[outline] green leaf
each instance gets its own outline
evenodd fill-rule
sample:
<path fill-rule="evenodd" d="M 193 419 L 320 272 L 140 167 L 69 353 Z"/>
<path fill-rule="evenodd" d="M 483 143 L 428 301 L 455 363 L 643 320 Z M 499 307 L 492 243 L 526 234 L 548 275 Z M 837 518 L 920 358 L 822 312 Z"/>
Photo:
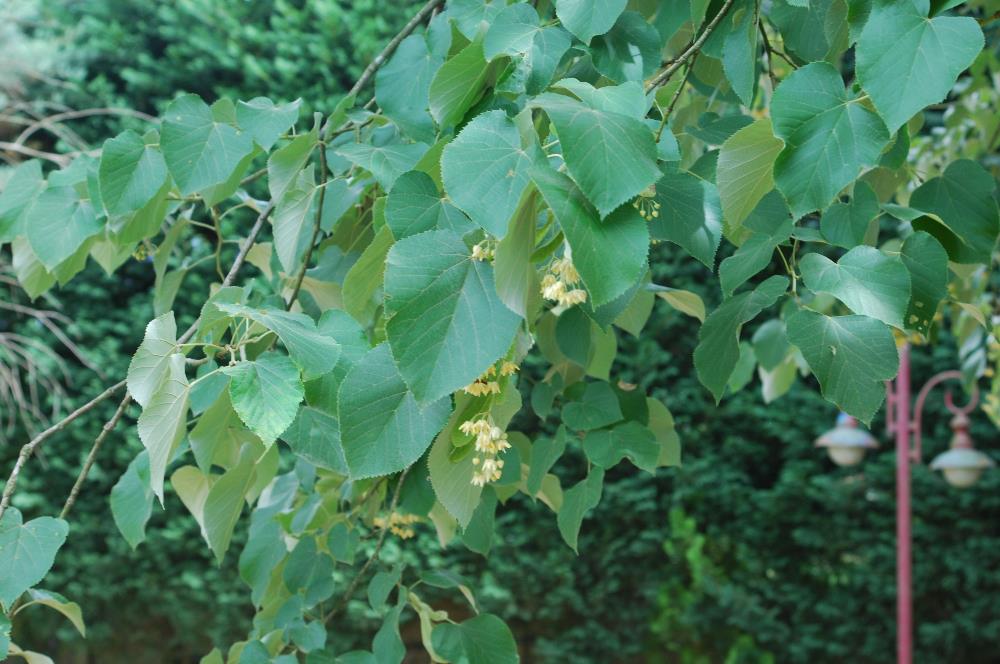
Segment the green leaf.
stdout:
<path fill-rule="evenodd" d="M 545 111 L 556 130 L 569 173 L 603 218 L 654 183 L 661 174 L 656 166 L 657 148 L 652 131 L 640 120 L 634 117 L 591 107 L 562 95 L 547 93 L 536 98 L 534 103 Z"/>
<path fill-rule="evenodd" d="M 143 408 L 147 407 L 153 395 L 170 371 L 171 356 L 177 351 L 177 330 L 173 312 L 170 311 L 147 323 L 143 341 L 132 358 L 127 373 L 127 385 L 129 393 Z"/>
<path fill-rule="evenodd" d="M 450 229 L 462 234 L 475 228 L 464 214 L 450 203 L 442 198 L 434 182 L 430 176 L 420 171 L 410 171 L 398 177 L 387 197 L 385 212 L 386 223 L 392 232 L 392 236 L 397 240 L 429 230 L 440 229 Z"/>
<path fill-rule="evenodd" d="M 23 236 L 19 236 L 13 239 L 12 248 L 12 266 L 19 282 L 30 298 L 34 299 L 52 287 L 56 281 L 55 275 L 49 272 L 34 253 L 27 238 Z"/>
<path fill-rule="evenodd" d="M 445 189 L 454 203 L 469 215 L 472 220 L 493 235 L 499 238 L 506 234 L 509 220 L 513 214 L 529 181 L 529 168 L 542 158 L 536 144 L 523 149 L 517 126 L 500 109 L 481 114 L 468 123 L 457 137 L 444 148 L 441 160 L 441 170 Z"/>
<path fill-rule="evenodd" d="M 800 260 L 800 269 L 805 285 L 814 292 L 831 294 L 850 308 L 854 313 L 875 318 L 900 329 L 904 328 L 904 316 L 909 302 L 911 289 L 909 273 L 901 261 L 890 257 L 873 247 L 859 246 L 846 253 L 835 263 L 819 253 L 809 253 Z"/>
<path fill-rule="evenodd" d="M 624 206 L 602 222 L 596 211 L 568 176 L 548 168 L 537 168 L 532 170 L 531 176 L 562 229 L 571 248 L 573 261 L 590 296 L 590 303 L 596 307 L 613 300 L 634 285 L 646 271 L 649 234 L 646 224 L 632 206 Z"/>
<path fill-rule="evenodd" d="M 900 258 L 910 274 L 912 290 L 906 313 L 906 326 L 927 336 L 932 324 L 940 302 L 947 297 L 947 287 L 949 278 L 947 253 L 937 240 L 927 233 L 917 231 L 905 239 L 900 252 Z"/>
<path fill-rule="evenodd" d="M 482 39 L 477 39 L 442 64 L 434 76 L 429 88 L 429 102 L 431 114 L 437 123 L 443 128 L 458 125 L 472 106 L 478 101 L 484 89 L 494 77 L 497 64 L 502 63 L 504 59 L 496 59 L 488 65 L 485 58 Z"/>
<path fill-rule="evenodd" d="M 742 6 L 734 7 L 731 16 L 724 17 L 723 21 L 731 24 L 731 28 L 725 34 L 722 50 L 722 58 L 725 74 L 731 86 L 744 105 L 748 107 L 752 106 L 758 75 L 757 65 L 758 55 L 758 26 L 755 3 L 745 1 Z"/>
<path fill-rule="evenodd" d="M 534 312 L 541 308 L 540 285 L 537 271 L 531 259 L 535 244 L 537 228 L 538 208 L 538 195 L 534 188 L 528 188 L 523 196 L 511 222 L 509 231 L 496 246 L 494 265 L 497 294 L 503 303 L 512 311 L 525 319 L 529 319 L 529 308 Z"/>
<path fill-rule="evenodd" d="M 768 266 L 772 259 L 775 249 L 789 238 L 793 229 L 787 206 L 778 192 L 773 190 L 761 202 L 747 220 L 755 225 L 756 220 L 767 220 L 768 225 L 756 226 L 763 231 L 751 230 L 749 236 L 733 254 L 722 261 L 719 267 L 719 279 L 724 294 L 727 298 L 740 286 Z"/>
<path fill-rule="evenodd" d="M 168 357 L 166 372 L 158 388 L 152 395 L 138 419 L 137 427 L 139 436 L 149 454 L 150 476 L 150 487 L 163 503 L 163 481 L 166 469 L 186 432 L 187 416 L 190 387 L 185 374 L 185 357 L 179 353 L 174 353 Z"/>
<path fill-rule="evenodd" d="M 286 274 L 293 275 L 297 273 L 301 258 L 312 238 L 313 218 L 313 203 L 317 189 L 315 184 L 314 169 L 311 164 L 299 172 L 278 203 L 272 221 L 275 251 Z"/>
<path fill-rule="evenodd" d="M 442 657 L 452 662 L 466 662 L 470 664 L 516 664 L 520 661 L 516 642 L 510 628 L 499 618 L 491 614 L 484 613 L 459 623 L 443 622 L 436 625 L 432 633 L 432 642 L 434 650 Z"/>
<path fill-rule="evenodd" d="M 640 83 L 655 72 L 661 61 L 660 56 L 662 45 L 659 33 L 641 14 L 633 11 L 626 11 L 620 15 L 611 30 L 593 41 L 591 45 L 591 54 L 594 67 L 604 76 L 615 82 L 635 81 Z"/>
<path fill-rule="evenodd" d="M 929 0 L 902 0 L 898 2 L 874 2 L 856 47 L 857 77 L 890 130 L 894 132 L 920 110 L 945 98 L 962 72 L 971 65 L 984 46 L 983 32 L 973 17 L 935 17 L 928 20 Z"/>
<path fill-rule="evenodd" d="M 926 231 L 935 236 L 947 250 L 951 260 L 958 263 L 990 263 L 1000 230 L 997 203 L 993 196 L 996 183 L 993 177 L 978 163 L 965 159 L 960 159 L 949 164 L 943 174 L 926 182 L 915 190 L 909 199 L 910 206 L 939 217 L 946 228 L 931 220 L 919 220 L 914 222 L 914 229 Z"/>
<path fill-rule="evenodd" d="M 506 6 L 491 23 L 483 44 L 484 57 L 490 61 L 498 55 L 504 54 L 513 56 L 526 54 L 531 50 L 535 35 L 542 30 L 538 14 L 532 5 L 525 3 L 520 3 Z"/>
<path fill-rule="evenodd" d="M 898 353 L 891 329 L 878 320 L 861 315 L 830 317 L 807 310 L 801 310 L 787 319 L 788 340 L 798 347 L 813 373 L 820 383 L 823 396 L 849 414 L 868 424 L 881 405 L 885 394 L 884 381 L 894 378 L 898 369 Z"/>
<path fill-rule="evenodd" d="M 677 244 L 710 269 L 714 269 L 715 255 L 722 237 L 722 214 L 719 193 L 714 184 L 686 171 L 675 171 L 664 175 L 656 184 L 656 201 L 660 204 L 659 215 L 649 223 L 651 238 L 658 240 L 667 240 Z"/>
<path fill-rule="evenodd" d="M 0 245 L 6 242 L 13 241 L 15 237 L 24 234 L 23 219 L 24 212 L 28 209 L 37 196 L 45 188 L 45 182 L 39 160 L 31 160 L 18 165 L 7 179 L 0 197 Z"/>
<path fill-rule="evenodd" d="M 304 406 L 299 411 L 291 426 L 283 433 L 282 437 L 297 456 L 318 467 L 328 469 L 344 475 L 349 473 L 341 440 L 340 425 L 336 417 L 316 408 Z"/>
<path fill-rule="evenodd" d="M 57 593 L 40 589 L 28 589 L 29 601 L 22 605 L 22 609 L 32 605 L 41 605 L 46 606 L 60 613 L 68 619 L 82 636 L 86 638 L 86 630 L 80 605 Z"/>
<path fill-rule="evenodd" d="M 584 440 L 584 450 L 589 460 L 601 468 L 608 469 L 614 466 L 624 458 L 628 458 L 634 465 L 650 473 L 654 473 L 658 463 L 661 447 L 652 431 L 637 421 L 629 421 L 608 429 L 588 432 Z"/>
<path fill-rule="evenodd" d="M 102 223 L 98 220 L 91 202 L 80 198 L 75 186 L 52 186 L 50 181 L 50 186 L 42 192 L 24 214 L 23 222 L 25 233 L 36 256 L 49 272 L 76 253 L 84 242 L 102 230 Z"/>
<path fill-rule="evenodd" d="M 408 389 L 394 363 L 388 344 L 380 344 L 365 355 L 346 376 L 339 392 L 338 414 L 340 422 L 342 443 L 347 464 L 351 477 L 356 479 L 390 474 L 404 469 L 419 459 L 439 431 L 444 427 L 450 412 L 450 402 L 446 399 L 439 399 L 422 406 Z"/>
<path fill-rule="evenodd" d="M 564 423 L 571 429 L 579 431 L 589 431 L 607 426 L 621 420 L 623 416 L 619 404 L 617 395 L 608 383 L 603 381 L 587 383 L 586 388 L 580 400 L 567 403 L 563 409 L 562 415 Z"/>
<path fill-rule="evenodd" d="M 256 360 L 237 363 L 222 370 L 232 377 L 229 387 L 230 398 L 234 409 L 248 428 L 260 437 L 265 446 L 269 448 L 294 420 L 305 391 L 299 376 L 299 369 L 289 357 L 272 351 L 261 354 Z"/>
<path fill-rule="evenodd" d="M 825 209 L 838 193 L 855 179 L 862 168 L 876 165 L 883 149 L 891 137 L 881 119 L 861 104 L 859 99 L 847 96 L 839 71 L 827 62 L 814 62 L 795 71 L 784 80 L 774 93 L 771 111 L 775 134 L 785 142 L 785 146 L 774 163 L 774 176 L 778 187 L 787 199 L 793 214 L 797 217 L 811 211 Z"/>
<path fill-rule="evenodd" d="M 378 146 L 357 143 L 344 145 L 337 148 L 336 153 L 344 157 L 356 165 L 369 171 L 376 179 L 385 191 L 391 190 L 397 178 L 404 173 L 413 169 L 428 150 L 429 146 L 423 143 L 401 144 L 393 144 Z"/>
<path fill-rule="evenodd" d="M 386 265 L 386 257 L 393 243 L 393 233 L 387 225 L 378 231 L 344 278 L 343 292 L 344 309 L 359 322 L 367 323 L 376 304 L 374 296 L 383 283 L 383 277 Z"/>
<path fill-rule="evenodd" d="M 410 35 L 401 42 L 390 60 L 378 70 L 375 79 L 375 97 L 380 109 L 408 136 L 421 142 L 433 142 L 436 128 L 428 111 L 430 86 L 435 73 L 442 65 L 443 59 L 429 51 L 425 37 L 421 35 Z"/>
<path fill-rule="evenodd" d="M 462 542 L 468 549 L 487 557 L 492 546 L 495 529 L 495 520 L 497 505 L 497 494 L 493 487 L 489 485 L 483 488 L 482 498 L 479 502 L 467 527 L 462 532 Z"/>
<path fill-rule="evenodd" d="M 773 275 L 751 291 L 739 294 L 725 301 L 708 316 L 699 331 L 699 342 L 694 354 L 694 361 L 698 376 L 703 385 L 711 391 L 717 402 L 721 399 L 729 379 L 740 358 L 739 337 L 742 325 L 753 319 L 785 293 L 788 287 L 788 278 Z"/>
<path fill-rule="evenodd" d="M 335 589 L 333 577 L 334 561 L 327 553 L 318 550 L 315 537 L 302 537 L 298 542 L 286 561 L 282 576 L 286 588 L 294 593 L 302 595 L 305 608 L 309 608 L 330 597 Z"/>
<path fill-rule="evenodd" d="M 231 540 L 236 523 L 242 511 L 245 497 L 250 490 L 255 478 L 255 447 L 251 444 L 245 444 L 240 452 L 238 462 L 213 482 L 206 499 L 203 511 L 203 524 L 206 539 L 220 565 Z"/>
<path fill-rule="evenodd" d="M 594 2 L 590 0 L 556 0 L 556 14 L 564 26 L 584 43 L 589 44 L 594 36 L 604 34 L 610 30 L 624 10 L 627 4 L 627 0 L 607 0 L 600 2 Z"/>
<path fill-rule="evenodd" d="M 673 308 L 704 323 L 706 315 L 706 311 L 704 303 L 700 296 L 690 291 L 660 286 L 654 286 L 653 289 L 657 297 L 661 298 Z"/>
<path fill-rule="evenodd" d="M 525 486 L 528 494 L 534 500 L 541 488 L 544 477 L 563 454 L 566 448 L 568 435 L 565 426 L 561 426 L 552 438 L 543 437 L 536 440 L 531 447 L 531 463 Z"/>
<path fill-rule="evenodd" d="M 38 517 L 23 525 L 21 511 L 9 506 L 0 522 L 0 603 L 9 610 L 14 602 L 27 590 L 43 579 L 53 564 L 57 552 L 65 541 L 69 528 L 66 521 L 50 517 Z"/>
<path fill-rule="evenodd" d="M 129 130 L 105 142 L 102 149 L 98 174 L 102 201 L 109 214 L 126 214 L 138 210 L 147 204 L 162 188 L 168 177 L 167 165 L 158 147 L 149 145 L 135 132 Z"/>
<path fill-rule="evenodd" d="M 456 399 L 456 408 L 448 425 L 434 440 L 427 461 L 430 480 L 438 501 L 448 514 L 454 518 L 463 528 L 468 526 L 479 503 L 482 492 L 482 487 L 472 484 L 471 480 L 476 469 L 472 461 L 475 455 L 467 454 L 454 461 L 450 458 L 454 448 L 451 441 L 452 433 L 458 426 L 460 413 L 468 403 L 468 397 L 460 394 Z"/>
<path fill-rule="evenodd" d="M 133 550 L 145 540 L 145 527 L 151 515 L 154 495 L 150 483 L 150 465 L 148 452 L 144 449 L 132 461 L 111 490 L 110 497 L 110 505 L 114 521 L 122 535 Z"/>
<path fill-rule="evenodd" d="M 292 188 L 309 159 L 313 151 L 318 146 L 318 127 L 309 132 L 297 136 L 286 145 L 272 153 L 268 158 L 267 167 L 268 186 L 273 201 L 280 203 L 287 192 Z"/>
<path fill-rule="evenodd" d="M 398 241 L 388 253 L 385 281 L 386 334 L 400 373 L 420 403 L 432 402 L 471 383 L 509 349 L 521 319 L 504 305 L 496 294 L 492 268 L 488 263 L 472 260 L 469 250 L 461 238 L 451 231 L 430 231 Z"/>
<path fill-rule="evenodd" d="M 236 105 L 236 116 L 239 126 L 265 151 L 269 151 L 282 135 L 294 125 L 298 118 L 301 104 L 301 100 L 296 100 L 287 104 L 275 105 L 273 101 L 265 97 L 256 97 L 247 102 L 238 101 Z"/>
<path fill-rule="evenodd" d="M 164 113 L 161 134 L 161 148 L 168 168 L 183 195 L 191 194 L 226 182 L 254 148 L 252 135 L 238 129 L 230 123 L 217 118 L 210 107 L 196 95 L 184 95 L 171 102 Z"/>
<path fill-rule="evenodd" d="M 567 31 L 558 26 L 548 26 L 534 34 L 531 50 L 527 53 L 523 61 L 525 67 L 530 68 L 525 84 L 527 94 L 536 95 L 547 89 L 552 80 L 558 65 L 571 45 L 572 39 Z"/>
<path fill-rule="evenodd" d="M 596 466 L 591 468 L 587 477 L 563 493 L 563 502 L 557 516 L 557 525 L 563 539 L 574 551 L 578 553 L 577 547 L 578 535 L 583 520 L 587 513 L 599 504 L 603 488 L 604 474 L 604 468 Z"/>
<path fill-rule="evenodd" d="M 754 333 L 752 338 L 753 348 L 753 356 L 759 363 L 763 370 L 770 371 L 785 361 L 788 349 L 788 343 L 785 323 L 780 319 L 775 318 L 764 322 Z"/>
<path fill-rule="evenodd" d="M 824 238 L 832 244 L 849 249 L 864 244 L 871 222 L 880 212 L 879 200 L 869 184 L 859 180 L 855 185 L 853 195 L 849 203 L 835 202 L 822 215 L 820 229 Z"/>
<path fill-rule="evenodd" d="M 716 172 L 716 178 L 721 206 L 727 229 L 727 233 L 731 235 L 740 229 L 744 221 L 764 197 L 774 189 L 773 170 L 774 161 L 784 145 L 782 141 L 773 135 L 770 118 L 762 118 L 736 132 L 722 144 L 719 154 Z"/>
<path fill-rule="evenodd" d="M 397 566 L 393 570 L 380 572 L 374 575 L 368 585 L 367 592 L 369 603 L 373 610 L 377 613 L 382 613 L 385 609 L 388 598 L 393 588 L 399 583 L 401 575 L 401 567 Z"/>
<path fill-rule="evenodd" d="M 220 310 L 235 316 L 243 316 L 258 323 L 277 334 L 288 351 L 292 359 L 303 372 L 303 379 L 308 380 L 326 374 L 337 364 L 341 350 L 340 345 L 331 337 L 318 330 L 315 322 L 308 315 L 271 307 L 253 308 L 244 305 L 219 302 L 215 306 Z"/>

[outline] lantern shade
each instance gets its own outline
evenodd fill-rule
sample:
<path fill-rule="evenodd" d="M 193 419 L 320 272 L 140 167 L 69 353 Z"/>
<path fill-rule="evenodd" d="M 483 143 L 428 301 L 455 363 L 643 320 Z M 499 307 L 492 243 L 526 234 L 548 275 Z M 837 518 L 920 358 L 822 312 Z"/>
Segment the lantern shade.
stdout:
<path fill-rule="evenodd" d="M 867 431 L 859 427 L 856 419 L 842 412 L 838 417 L 836 426 L 816 439 L 816 446 L 826 448 L 831 460 L 839 466 L 848 466 L 857 465 L 862 460 L 867 449 L 873 449 L 878 447 L 878 441 Z"/>
<path fill-rule="evenodd" d="M 960 488 L 967 488 L 976 483 L 985 470 L 995 465 L 993 460 L 978 450 L 966 448 L 953 448 L 935 457 L 929 467 L 934 470 L 941 470 L 950 485 Z"/>

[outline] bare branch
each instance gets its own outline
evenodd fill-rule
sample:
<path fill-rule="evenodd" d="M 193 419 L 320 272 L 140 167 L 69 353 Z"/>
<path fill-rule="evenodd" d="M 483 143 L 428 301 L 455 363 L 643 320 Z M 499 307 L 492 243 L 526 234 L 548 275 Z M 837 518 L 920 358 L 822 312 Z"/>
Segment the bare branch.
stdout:
<path fill-rule="evenodd" d="M 708 38 L 721 22 L 733 4 L 735 0 L 726 0 L 719 11 L 698 37 L 687 49 L 649 82 L 646 87 L 647 93 L 668 82 L 673 75 L 695 53 L 699 51 Z"/>
<path fill-rule="evenodd" d="M 137 110 L 122 108 L 91 108 L 64 112 L 41 118 L 28 126 L 14 139 L 16 144 L 23 145 L 30 136 L 42 129 L 50 129 L 54 125 L 66 120 L 71 120 L 102 115 L 109 115 L 135 117 L 151 123 L 159 123 L 159 119 Z"/>

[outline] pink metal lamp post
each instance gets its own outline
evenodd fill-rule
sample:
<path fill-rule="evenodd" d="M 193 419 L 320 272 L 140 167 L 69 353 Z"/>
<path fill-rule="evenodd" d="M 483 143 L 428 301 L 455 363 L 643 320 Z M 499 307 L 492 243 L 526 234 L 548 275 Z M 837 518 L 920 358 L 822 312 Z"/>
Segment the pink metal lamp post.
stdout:
<path fill-rule="evenodd" d="M 908 344 L 899 348 L 899 372 L 894 382 L 887 382 L 886 421 L 888 435 L 895 435 L 896 445 L 897 570 L 897 660 L 899 664 L 911 664 L 913 647 L 911 576 L 911 462 L 921 463 L 922 441 L 921 418 L 925 402 L 931 390 L 941 382 L 952 379 L 962 380 L 960 371 L 945 371 L 934 376 L 922 387 L 915 400 L 912 420 L 910 412 L 911 387 L 910 382 L 910 350 Z M 945 395 L 945 405 L 954 416 L 951 422 L 953 434 L 949 451 L 937 456 L 930 465 L 931 469 L 942 470 L 946 480 L 955 487 L 968 487 L 976 482 L 984 470 L 995 464 L 991 459 L 974 448 L 968 432 L 968 415 L 978 403 L 978 393 L 974 388 L 969 402 L 963 407 L 955 407 L 950 391 Z M 826 447 L 832 460 L 840 466 L 859 464 L 866 450 L 879 446 L 877 440 L 859 427 L 854 419 L 842 413 L 835 428 L 816 440 L 817 446 Z"/>

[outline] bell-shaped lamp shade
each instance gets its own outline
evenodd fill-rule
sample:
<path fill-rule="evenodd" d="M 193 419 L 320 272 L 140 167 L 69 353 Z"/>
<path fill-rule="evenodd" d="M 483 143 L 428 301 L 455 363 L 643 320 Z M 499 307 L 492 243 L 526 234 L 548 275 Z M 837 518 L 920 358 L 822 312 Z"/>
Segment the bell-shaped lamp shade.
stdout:
<path fill-rule="evenodd" d="M 878 448 L 878 441 L 867 431 L 859 427 L 856 418 L 841 412 L 837 419 L 836 426 L 819 437 L 816 441 L 816 446 L 826 448 L 829 456 L 834 463 L 839 466 L 852 466 L 860 463 L 868 449 Z"/>
<path fill-rule="evenodd" d="M 994 461 L 985 454 L 975 449 L 971 438 L 968 432 L 968 419 L 964 413 L 958 413 L 952 420 L 951 425 L 953 432 L 949 450 L 937 456 L 930 464 L 930 468 L 934 470 L 941 470 L 947 482 L 955 488 L 965 488 L 970 487 L 978 481 L 985 470 L 995 465 Z"/>

